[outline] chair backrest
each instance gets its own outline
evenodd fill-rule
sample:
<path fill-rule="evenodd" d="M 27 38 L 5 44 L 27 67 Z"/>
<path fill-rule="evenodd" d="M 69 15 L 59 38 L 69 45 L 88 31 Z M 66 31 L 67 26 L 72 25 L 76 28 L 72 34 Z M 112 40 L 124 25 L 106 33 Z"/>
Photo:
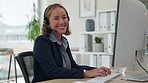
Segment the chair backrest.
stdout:
<path fill-rule="evenodd" d="M 27 52 L 23 52 L 19 53 L 16 57 L 15 55 L 15 58 L 17 61 L 19 65 L 25 80 L 25 83 L 31 83 L 34 73 L 33 75 L 33 63 L 34 61 L 33 56 L 33 52 L 31 51 L 25 51 Z"/>

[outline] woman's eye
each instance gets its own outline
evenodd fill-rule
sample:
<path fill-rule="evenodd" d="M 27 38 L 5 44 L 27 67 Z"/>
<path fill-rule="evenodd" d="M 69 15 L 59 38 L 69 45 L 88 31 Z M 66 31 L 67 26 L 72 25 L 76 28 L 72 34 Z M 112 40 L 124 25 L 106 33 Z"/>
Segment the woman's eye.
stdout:
<path fill-rule="evenodd" d="M 67 19 L 67 17 L 63 17 L 63 19 Z"/>
<path fill-rule="evenodd" d="M 54 18 L 55 20 L 59 20 L 59 18 Z"/>

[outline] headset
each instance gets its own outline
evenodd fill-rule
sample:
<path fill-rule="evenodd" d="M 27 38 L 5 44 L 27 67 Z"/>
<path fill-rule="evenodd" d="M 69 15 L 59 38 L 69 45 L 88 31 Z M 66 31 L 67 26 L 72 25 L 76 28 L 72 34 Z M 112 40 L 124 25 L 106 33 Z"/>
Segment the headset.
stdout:
<path fill-rule="evenodd" d="M 48 18 L 45 14 L 47 12 L 47 8 L 48 10 L 50 6 L 51 8 L 55 5 L 51 5 L 47 7 L 44 12 L 44 16 L 43 25 L 47 26 L 45 27 L 50 27 L 49 24 L 50 24 Z M 68 20 L 69 22 L 70 20 L 70 19 L 67 11 L 64 7 L 59 4 L 54 4 L 57 5 L 58 5 L 65 10 Z"/>

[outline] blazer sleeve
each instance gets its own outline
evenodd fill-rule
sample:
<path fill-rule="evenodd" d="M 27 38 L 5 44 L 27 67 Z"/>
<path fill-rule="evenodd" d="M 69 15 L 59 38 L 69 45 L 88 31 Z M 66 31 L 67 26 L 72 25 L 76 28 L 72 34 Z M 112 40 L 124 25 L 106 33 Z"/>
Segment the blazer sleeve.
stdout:
<path fill-rule="evenodd" d="M 35 40 L 34 51 L 34 56 L 43 70 L 49 78 L 49 79 L 60 78 L 82 78 L 84 77 L 83 70 L 84 69 L 79 68 L 75 68 L 69 69 L 63 68 L 58 66 L 54 58 L 54 55 L 52 51 L 52 46 L 48 37 L 47 38 L 45 37 L 39 36 L 41 37 L 39 37 Z"/>

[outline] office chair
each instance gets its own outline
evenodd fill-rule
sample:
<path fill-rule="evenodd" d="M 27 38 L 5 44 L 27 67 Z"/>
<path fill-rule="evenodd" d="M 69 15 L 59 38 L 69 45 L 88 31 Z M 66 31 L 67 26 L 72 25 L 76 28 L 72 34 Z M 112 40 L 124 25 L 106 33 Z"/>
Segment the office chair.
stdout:
<path fill-rule="evenodd" d="M 16 57 L 15 55 L 15 58 L 17 61 L 19 65 L 23 75 L 25 82 L 26 83 L 31 83 L 33 76 L 33 60 L 34 62 L 33 56 L 33 52 L 31 51 L 25 51 L 27 52 L 23 52 L 19 53 Z"/>

